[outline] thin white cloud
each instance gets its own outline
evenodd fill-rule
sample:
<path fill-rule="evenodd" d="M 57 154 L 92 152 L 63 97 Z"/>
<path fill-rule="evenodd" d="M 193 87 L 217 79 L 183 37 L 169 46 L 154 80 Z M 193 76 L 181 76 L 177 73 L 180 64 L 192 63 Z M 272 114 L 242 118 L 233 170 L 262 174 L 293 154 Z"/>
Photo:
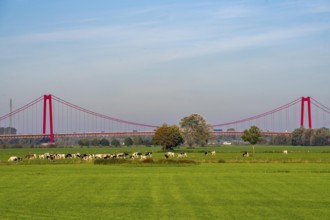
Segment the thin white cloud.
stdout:
<path fill-rule="evenodd" d="M 256 9 L 250 7 L 235 5 L 236 6 L 231 6 L 219 7 L 219 8 L 215 10 L 214 14 L 215 18 L 222 19 L 229 19 L 242 18 L 247 17 L 254 16 L 258 13 Z"/>

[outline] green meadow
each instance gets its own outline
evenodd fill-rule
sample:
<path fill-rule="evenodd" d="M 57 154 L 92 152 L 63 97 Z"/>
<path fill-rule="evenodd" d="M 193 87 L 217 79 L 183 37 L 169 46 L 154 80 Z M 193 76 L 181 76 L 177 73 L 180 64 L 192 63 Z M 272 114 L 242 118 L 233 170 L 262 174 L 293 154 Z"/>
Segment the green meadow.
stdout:
<path fill-rule="evenodd" d="M 329 219 L 330 213 L 330 147 L 255 146 L 255 153 L 248 158 L 242 158 L 241 152 L 247 150 L 252 153 L 252 149 L 249 145 L 245 147 L 231 146 L 233 147 L 186 148 L 182 147 L 176 150 L 188 152 L 188 158 L 183 159 L 171 159 L 172 163 L 164 163 L 164 154 L 159 147 L 103 148 L 67 148 L 33 149 L 29 148 L 0 150 L 0 219 Z M 68 159 L 58 161 L 38 160 L 7 163 L 9 156 L 24 156 L 29 153 L 43 153 L 47 152 L 60 153 L 107 153 L 132 152 L 137 151 L 144 152 L 153 151 L 153 160 L 146 163 L 139 161 L 129 161 L 118 164 L 96 164 L 92 161 L 84 161 Z M 206 151 L 217 150 L 216 156 L 202 154 Z M 281 153 L 285 148 L 289 151 L 288 156 Z"/>

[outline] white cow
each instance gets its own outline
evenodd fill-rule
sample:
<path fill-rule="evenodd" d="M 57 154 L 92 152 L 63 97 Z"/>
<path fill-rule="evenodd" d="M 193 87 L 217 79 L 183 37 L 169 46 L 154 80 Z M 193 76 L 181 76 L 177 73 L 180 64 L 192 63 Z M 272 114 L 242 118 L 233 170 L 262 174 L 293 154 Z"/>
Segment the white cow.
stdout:
<path fill-rule="evenodd" d="M 177 155 L 178 158 L 182 158 L 187 157 L 187 153 L 185 152 L 183 152 Z"/>
<path fill-rule="evenodd" d="M 134 152 L 132 155 L 132 159 L 137 158 L 138 158 L 143 154 L 139 152 Z"/>
<path fill-rule="evenodd" d="M 55 159 L 65 159 L 65 154 L 55 154 Z"/>
<path fill-rule="evenodd" d="M 15 156 L 11 156 L 8 160 L 8 162 L 21 161 L 22 159 L 22 158 Z"/>
<path fill-rule="evenodd" d="M 246 151 L 244 152 L 243 152 L 242 156 L 245 157 L 249 157 L 249 153 Z"/>
<path fill-rule="evenodd" d="M 105 156 L 102 154 L 95 154 L 94 157 L 96 159 L 103 159 Z"/>
<path fill-rule="evenodd" d="M 283 154 L 288 154 L 288 151 L 287 150 L 283 150 Z"/>
<path fill-rule="evenodd" d="M 174 157 L 175 155 L 175 153 L 173 152 L 168 152 L 165 154 L 169 157 Z"/>
<path fill-rule="evenodd" d="M 211 154 L 212 155 L 216 155 L 216 151 L 212 151 Z"/>

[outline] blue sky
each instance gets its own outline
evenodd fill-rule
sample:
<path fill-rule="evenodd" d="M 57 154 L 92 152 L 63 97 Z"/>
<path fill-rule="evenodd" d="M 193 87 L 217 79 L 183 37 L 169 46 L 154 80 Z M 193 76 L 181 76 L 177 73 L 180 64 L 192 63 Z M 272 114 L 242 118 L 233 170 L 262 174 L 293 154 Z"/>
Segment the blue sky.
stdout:
<path fill-rule="evenodd" d="M 8 113 L 9 99 L 13 99 L 14 107 L 19 107 L 44 94 L 53 94 L 63 99 L 100 113 L 115 117 L 149 124 L 176 123 L 185 116 L 197 112 L 203 115 L 210 123 L 215 124 L 235 120 L 267 111 L 302 96 L 310 96 L 329 106 L 330 100 L 330 1 L 183 1 L 101 1 L 62 0 L 54 1 L 32 0 L 0 0 L 0 115 Z"/>

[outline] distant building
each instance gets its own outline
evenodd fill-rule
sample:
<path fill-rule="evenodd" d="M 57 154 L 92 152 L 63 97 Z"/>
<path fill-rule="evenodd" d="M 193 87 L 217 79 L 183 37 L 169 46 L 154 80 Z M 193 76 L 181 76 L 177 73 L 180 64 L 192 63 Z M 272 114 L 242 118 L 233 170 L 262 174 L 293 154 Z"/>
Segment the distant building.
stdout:
<path fill-rule="evenodd" d="M 17 129 L 12 127 L 0 127 L 0 135 L 3 134 L 17 134 Z"/>

